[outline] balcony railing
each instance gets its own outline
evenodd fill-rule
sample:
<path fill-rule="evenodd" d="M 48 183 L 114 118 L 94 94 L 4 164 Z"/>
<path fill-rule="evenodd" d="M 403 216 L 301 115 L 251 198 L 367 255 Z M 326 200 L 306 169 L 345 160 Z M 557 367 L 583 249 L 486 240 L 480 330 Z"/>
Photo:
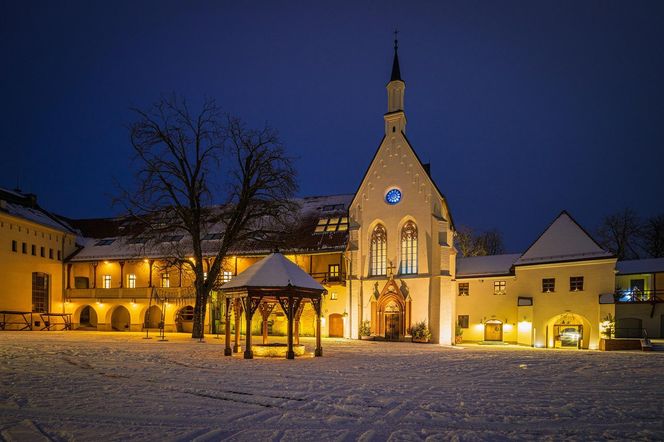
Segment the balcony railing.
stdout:
<path fill-rule="evenodd" d="M 664 303 L 664 290 L 650 290 L 628 289 L 616 290 L 614 297 L 616 303 Z"/>
<path fill-rule="evenodd" d="M 67 298 L 71 300 L 80 299 L 149 299 L 153 288 L 143 287 L 141 288 L 107 288 L 68 289 L 66 292 Z"/>
<path fill-rule="evenodd" d="M 332 285 L 335 284 L 344 285 L 345 287 L 346 281 L 346 274 L 341 272 L 337 273 L 323 272 L 317 273 L 310 273 L 310 276 L 322 284 Z"/>

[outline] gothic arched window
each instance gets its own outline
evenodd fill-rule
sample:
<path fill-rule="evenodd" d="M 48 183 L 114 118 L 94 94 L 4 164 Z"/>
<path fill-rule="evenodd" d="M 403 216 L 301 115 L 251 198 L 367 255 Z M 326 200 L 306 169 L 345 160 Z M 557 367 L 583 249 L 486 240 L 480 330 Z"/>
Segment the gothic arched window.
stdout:
<path fill-rule="evenodd" d="M 417 274 L 418 270 L 417 253 L 417 227 L 412 221 L 408 221 L 403 227 L 401 231 L 401 263 L 400 274 Z"/>
<path fill-rule="evenodd" d="M 387 237 L 385 228 L 379 223 L 374 229 L 371 236 L 370 249 L 370 274 L 373 276 L 382 276 L 386 275 L 386 249 Z"/>

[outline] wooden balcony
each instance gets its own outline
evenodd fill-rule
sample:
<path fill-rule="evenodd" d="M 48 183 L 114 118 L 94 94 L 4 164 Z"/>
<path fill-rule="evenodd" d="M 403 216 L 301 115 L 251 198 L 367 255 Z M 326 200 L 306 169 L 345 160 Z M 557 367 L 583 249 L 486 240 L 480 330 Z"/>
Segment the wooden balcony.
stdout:
<path fill-rule="evenodd" d="M 310 276 L 323 285 L 346 285 L 346 275 L 342 272 L 336 273 L 322 272 L 317 273 L 310 273 Z"/>
<path fill-rule="evenodd" d="M 664 303 L 664 290 L 648 290 L 629 289 L 625 290 L 617 290 L 614 294 L 614 299 L 616 303 L 625 304 L 639 304 L 637 303 L 645 304 Z"/>

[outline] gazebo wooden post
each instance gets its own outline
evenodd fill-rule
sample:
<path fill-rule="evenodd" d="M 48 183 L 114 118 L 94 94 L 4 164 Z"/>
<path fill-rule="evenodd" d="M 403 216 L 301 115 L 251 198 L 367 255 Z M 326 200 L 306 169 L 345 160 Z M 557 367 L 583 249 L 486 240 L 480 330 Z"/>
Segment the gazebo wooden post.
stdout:
<path fill-rule="evenodd" d="M 234 303 L 234 321 L 235 331 L 233 352 L 238 353 L 242 350 L 239 343 L 240 339 L 240 331 L 241 325 L 240 318 L 242 311 L 241 303 L 240 299 L 235 298 Z"/>
<path fill-rule="evenodd" d="M 231 339 L 230 322 L 230 318 L 231 298 L 226 295 L 225 302 L 225 343 L 224 356 L 232 356 Z"/>
<path fill-rule="evenodd" d="M 246 321 L 246 345 L 244 353 L 244 359 L 253 359 L 253 354 L 251 340 L 252 342 L 252 336 L 251 323 L 253 315 L 260 305 L 262 300 L 262 296 L 258 296 L 248 293 L 244 299 L 243 297 L 245 315 Z"/>
<path fill-rule="evenodd" d="M 294 341 L 295 345 L 300 345 L 300 321 L 304 306 L 304 302 L 301 302 L 295 314 L 294 330 Z"/>
<path fill-rule="evenodd" d="M 311 301 L 316 313 L 316 346 L 314 354 L 317 358 L 323 356 L 322 342 L 321 337 L 321 298 L 312 298 Z"/>
<path fill-rule="evenodd" d="M 259 306 L 262 318 L 262 329 L 263 345 L 268 345 L 268 321 L 269 317 L 273 310 L 276 304 L 272 302 L 262 302 Z"/>
<path fill-rule="evenodd" d="M 288 348 L 286 358 L 289 359 L 294 359 L 295 357 L 293 346 L 293 321 L 294 317 L 293 304 L 293 297 L 289 293 L 288 300 L 287 312 L 288 326 Z"/>

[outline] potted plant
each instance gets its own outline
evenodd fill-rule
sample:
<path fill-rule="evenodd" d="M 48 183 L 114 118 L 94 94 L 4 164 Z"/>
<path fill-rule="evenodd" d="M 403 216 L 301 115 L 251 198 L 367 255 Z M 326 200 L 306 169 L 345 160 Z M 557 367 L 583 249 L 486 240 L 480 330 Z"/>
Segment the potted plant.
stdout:
<path fill-rule="evenodd" d="M 463 329 L 457 324 L 455 328 L 455 344 L 461 344 L 463 341 Z"/>
<path fill-rule="evenodd" d="M 412 338 L 412 342 L 426 343 L 430 341 L 431 337 L 431 333 L 425 321 L 422 321 L 415 324 L 411 327 L 410 331 Z"/>
<path fill-rule="evenodd" d="M 360 339 L 362 339 L 366 340 L 370 339 L 371 331 L 370 320 L 366 320 L 361 323 L 361 324 L 359 328 L 359 333 Z"/>

